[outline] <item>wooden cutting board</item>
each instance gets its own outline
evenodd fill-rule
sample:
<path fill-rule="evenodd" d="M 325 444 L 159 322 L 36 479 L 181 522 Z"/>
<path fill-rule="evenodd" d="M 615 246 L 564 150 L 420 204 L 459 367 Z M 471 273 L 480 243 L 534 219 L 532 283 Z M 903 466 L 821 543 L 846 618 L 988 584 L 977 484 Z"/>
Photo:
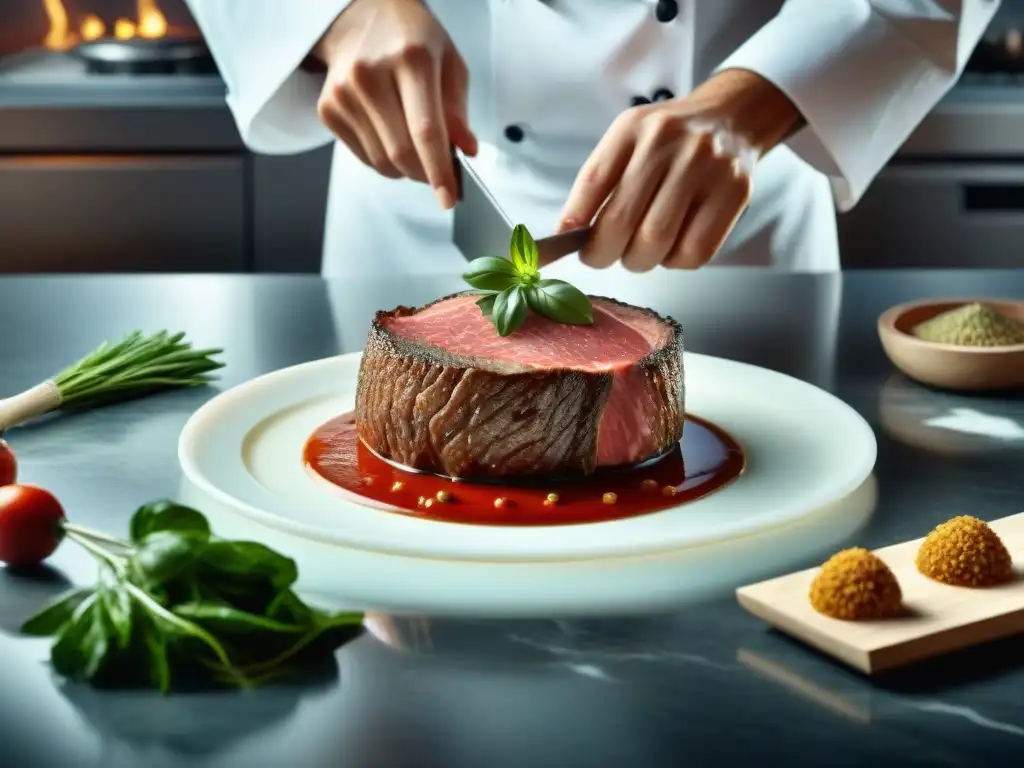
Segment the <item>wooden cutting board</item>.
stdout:
<path fill-rule="evenodd" d="M 917 571 L 914 561 L 923 538 L 873 551 L 892 569 L 899 582 L 908 614 L 903 617 L 878 621 L 843 621 L 824 616 L 813 609 L 809 599 L 810 585 L 820 568 L 814 568 L 739 588 L 736 593 L 738 601 L 746 610 L 784 632 L 867 674 L 872 674 L 975 645 L 1024 632 L 1024 517 L 1023 513 L 990 522 L 990 526 L 1002 539 L 1013 557 L 1016 578 L 1005 585 L 982 589 L 954 587 L 931 580 Z"/>

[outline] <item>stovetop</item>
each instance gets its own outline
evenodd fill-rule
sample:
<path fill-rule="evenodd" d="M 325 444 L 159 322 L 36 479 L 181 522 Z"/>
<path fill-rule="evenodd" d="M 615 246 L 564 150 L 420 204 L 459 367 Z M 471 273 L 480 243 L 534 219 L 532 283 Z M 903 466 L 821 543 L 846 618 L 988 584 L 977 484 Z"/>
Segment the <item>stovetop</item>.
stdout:
<path fill-rule="evenodd" d="M 226 88 L 219 74 L 184 73 L 162 74 L 91 73 L 79 56 L 37 50 L 0 58 L 0 109 L 19 109 L 25 125 L 17 131 L 9 115 L 0 121 L 0 146 L 7 135 L 18 134 L 17 140 L 5 139 L 11 146 L 34 147 L 38 133 L 54 133 L 54 121 L 43 116 L 57 110 L 73 115 L 105 113 L 118 126 L 125 125 L 128 114 L 149 125 L 187 119 L 193 122 L 175 123 L 176 136 L 197 121 L 211 121 L 212 128 L 202 129 L 217 134 L 225 146 L 240 142 L 225 101 Z M 1024 157 L 1024 72 L 996 71 L 991 48 L 1001 44 L 1005 49 L 1002 60 L 1016 62 L 1016 38 L 1003 36 L 981 45 L 956 87 L 937 105 L 901 149 L 899 155 Z M 112 127 L 96 124 L 94 142 L 99 147 Z M 67 132 L 77 138 L 84 134 L 79 121 L 67 120 Z M 195 129 L 195 142 L 207 144 L 211 141 Z M 140 138 L 154 128 L 138 128 Z M 140 145 L 152 140 L 139 138 Z"/>
<path fill-rule="evenodd" d="M 69 54 L 44 51 L 30 51 L 0 58 L 0 107 L 59 107 L 128 106 L 132 107 L 217 105 L 223 106 L 226 92 L 223 81 L 217 73 L 134 74 L 90 72 L 84 61 Z"/>
<path fill-rule="evenodd" d="M 226 91 L 222 80 L 217 73 L 133 74 L 116 73 L 110 74 L 89 72 L 83 62 L 69 55 L 46 52 L 28 52 L 0 59 L 0 107 L 20 106 L 127 105 L 133 106 L 164 105 L 183 100 L 194 104 L 197 100 L 223 103 Z M 945 101 L 960 103 L 1024 103 L 1024 74 L 967 71 Z"/>

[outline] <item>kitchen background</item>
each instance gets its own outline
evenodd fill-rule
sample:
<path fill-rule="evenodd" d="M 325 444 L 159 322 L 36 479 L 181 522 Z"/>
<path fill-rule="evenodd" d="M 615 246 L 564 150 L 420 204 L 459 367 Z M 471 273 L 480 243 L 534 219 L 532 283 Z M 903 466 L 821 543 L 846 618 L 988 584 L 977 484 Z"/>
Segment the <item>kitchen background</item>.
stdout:
<path fill-rule="evenodd" d="M 205 271 L 305 272 L 319 270 L 330 149 L 289 157 L 255 156 L 243 147 L 224 101 L 224 87 L 182 0 L 0 0 L 0 272 Z M 845 267 L 1004 267 L 1024 265 L 1024 0 L 1006 0 L 959 84 L 914 133 L 855 210 L 839 219 Z"/>

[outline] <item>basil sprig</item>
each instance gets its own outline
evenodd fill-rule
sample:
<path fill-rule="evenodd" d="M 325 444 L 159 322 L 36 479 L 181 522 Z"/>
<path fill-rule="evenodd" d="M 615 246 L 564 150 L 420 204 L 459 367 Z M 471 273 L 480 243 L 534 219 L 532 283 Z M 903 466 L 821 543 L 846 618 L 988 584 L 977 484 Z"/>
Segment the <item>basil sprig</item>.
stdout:
<path fill-rule="evenodd" d="M 542 279 L 539 270 L 539 252 L 535 241 L 525 226 L 521 224 L 514 228 L 510 244 L 509 258 L 484 257 L 473 260 L 463 275 L 464 280 L 476 289 L 488 292 L 476 302 L 485 317 L 489 318 L 501 337 L 514 333 L 523 323 L 529 310 L 558 323 L 577 325 L 589 325 L 594 323 L 593 309 L 589 298 L 581 291 L 567 282 L 555 279 Z"/>
<path fill-rule="evenodd" d="M 180 686 L 226 685 L 246 688 L 283 677 L 328 658 L 339 645 L 359 633 L 362 614 L 323 611 L 305 604 L 292 589 L 298 575 L 295 561 L 259 543 L 219 539 L 213 535 L 206 517 L 196 510 L 168 501 L 159 501 L 140 507 L 130 522 L 130 541 L 121 541 L 68 524 L 65 535 L 88 550 L 100 564 L 97 584 L 72 590 L 56 599 L 22 626 L 23 634 L 55 638 L 50 653 L 53 670 L 64 677 L 98 686 L 148 686 L 166 693 Z"/>

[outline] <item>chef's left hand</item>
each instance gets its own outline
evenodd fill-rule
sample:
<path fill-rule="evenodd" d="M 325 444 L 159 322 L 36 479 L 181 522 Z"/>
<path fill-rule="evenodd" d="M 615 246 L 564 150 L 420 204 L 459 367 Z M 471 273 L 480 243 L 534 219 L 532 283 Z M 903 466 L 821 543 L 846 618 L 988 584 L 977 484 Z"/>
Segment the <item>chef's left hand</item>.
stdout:
<path fill-rule="evenodd" d="M 730 69 L 712 78 L 687 97 L 652 103 L 627 110 L 614 122 L 579 173 L 562 214 L 561 231 L 593 222 L 592 234 L 579 258 L 591 267 L 604 268 L 619 260 L 631 271 L 644 272 L 658 266 L 694 269 L 706 263 L 717 253 L 751 197 L 753 165 L 762 154 L 785 138 L 798 124 L 801 116 L 789 100 L 769 82 L 750 72 Z"/>

